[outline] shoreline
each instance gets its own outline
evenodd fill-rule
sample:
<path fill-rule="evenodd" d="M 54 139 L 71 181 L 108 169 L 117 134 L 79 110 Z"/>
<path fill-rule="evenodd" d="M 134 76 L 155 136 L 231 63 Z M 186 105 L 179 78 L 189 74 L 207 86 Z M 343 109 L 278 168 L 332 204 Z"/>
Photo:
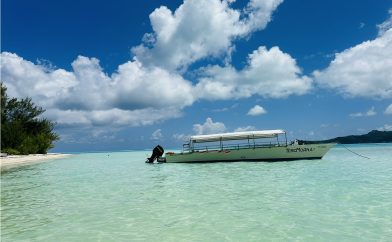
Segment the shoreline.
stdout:
<path fill-rule="evenodd" d="M 22 166 L 35 164 L 40 163 L 51 160 L 64 158 L 70 156 L 70 154 L 53 153 L 50 153 L 46 154 L 41 154 L 19 155 L 10 155 L 5 157 L 1 157 L 0 160 L 0 170 L 3 171 L 12 168 Z"/>

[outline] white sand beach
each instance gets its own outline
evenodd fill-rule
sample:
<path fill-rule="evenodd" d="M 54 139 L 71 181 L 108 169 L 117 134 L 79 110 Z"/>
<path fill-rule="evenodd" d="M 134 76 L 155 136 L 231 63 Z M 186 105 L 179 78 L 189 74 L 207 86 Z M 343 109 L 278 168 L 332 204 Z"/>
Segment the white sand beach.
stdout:
<path fill-rule="evenodd" d="M 19 166 L 35 164 L 35 163 L 39 163 L 50 160 L 64 158 L 68 156 L 70 156 L 70 154 L 49 153 L 47 154 L 42 154 L 22 155 L 10 155 L 5 157 L 1 157 L 0 160 L 0 169 L 3 170 Z"/>

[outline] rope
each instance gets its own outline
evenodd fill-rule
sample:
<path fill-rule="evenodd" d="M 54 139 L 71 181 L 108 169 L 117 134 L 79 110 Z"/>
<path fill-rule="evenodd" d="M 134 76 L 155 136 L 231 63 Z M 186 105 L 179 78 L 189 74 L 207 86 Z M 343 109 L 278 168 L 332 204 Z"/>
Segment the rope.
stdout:
<path fill-rule="evenodd" d="M 357 153 L 349 149 L 345 146 L 342 144 L 341 144 L 343 147 L 352 153 L 361 157 L 368 159 L 370 159 L 370 158 L 363 155 Z"/>

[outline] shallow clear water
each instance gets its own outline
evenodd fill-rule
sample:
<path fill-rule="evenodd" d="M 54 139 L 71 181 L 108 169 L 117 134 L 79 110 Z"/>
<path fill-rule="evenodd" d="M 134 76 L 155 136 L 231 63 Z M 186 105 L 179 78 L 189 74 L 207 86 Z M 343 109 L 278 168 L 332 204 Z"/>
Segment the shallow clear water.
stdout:
<path fill-rule="evenodd" d="M 321 160 L 305 160 L 286 162 L 252 162 L 185 164 L 144 164 L 148 151 L 82 154 L 59 160 L 9 170 L 1 174 L 1 241 L 391 241 L 392 235 L 392 145 L 348 145 L 351 150 L 372 159 L 365 159 L 351 153 L 342 146 L 334 148 Z"/>

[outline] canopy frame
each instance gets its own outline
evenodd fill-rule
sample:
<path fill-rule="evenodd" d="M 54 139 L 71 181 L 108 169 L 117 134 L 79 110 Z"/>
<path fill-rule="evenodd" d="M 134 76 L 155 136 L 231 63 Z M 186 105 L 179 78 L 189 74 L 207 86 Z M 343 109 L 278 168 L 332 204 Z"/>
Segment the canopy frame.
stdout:
<path fill-rule="evenodd" d="M 193 143 L 216 142 L 217 141 L 240 140 L 252 139 L 267 138 L 272 138 L 276 137 L 280 134 L 285 134 L 287 133 L 283 130 L 263 130 L 259 131 L 247 131 L 243 132 L 221 133 L 217 134 L 201 135 L 191 136 L 190 138 L 190 142 Z"/>
<path fill-rule="evenodd" d="M 256 146 L 255 140 L 265 138 L 277 138 L 278 145 L 279 143 L 278 135 L 285 135 L 285 143 L 287 147 L 287 135 L 285 131 L 280 129 L 278 130 L 268 130 L 252 131 L 238 132 L 224 133 L 204 135 L 199 135 L 191 136 L 189 143 L 185 145 L 192 151 L 194 150 L 194 144 L 200 143 L 215 142 L 219 142 L 220 149 L 222 150 L 224 146 L 223 145 L 223 141 L 243 140 L 247 140 L 249 145 L 251 140 L 253 140 L 253 145 Z"/>

